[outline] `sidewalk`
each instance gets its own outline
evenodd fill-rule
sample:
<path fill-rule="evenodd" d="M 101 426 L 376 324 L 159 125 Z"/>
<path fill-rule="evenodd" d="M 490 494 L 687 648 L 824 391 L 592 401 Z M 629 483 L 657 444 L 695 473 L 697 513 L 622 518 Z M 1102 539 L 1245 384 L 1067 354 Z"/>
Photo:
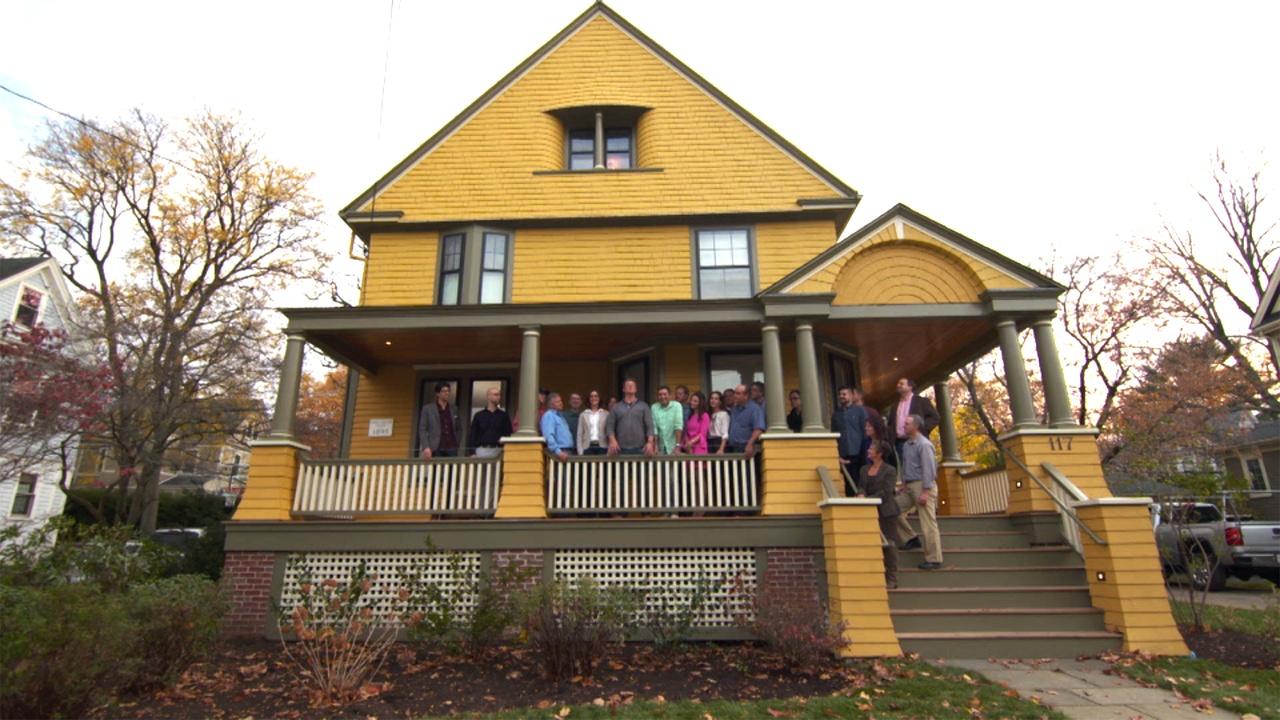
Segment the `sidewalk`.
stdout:
<path fill-rule="evenodd" d="M 933 661 L 945 666 L 978 672 L 993 682 L 1003 684 L 1026 698 L 1034 698 L 1072 718 L 1091 720 L 1123 719 L 1172 720 L 1217 718 L 1239 719 L 1238 715 L 1215 706 L 1212 715 L 1198 712 L 1169 691 L 1157 688 L 1146 688 L 1124 677 L 1103 673 L 1109 664 L 1099 660 L 974 660 Z"/>

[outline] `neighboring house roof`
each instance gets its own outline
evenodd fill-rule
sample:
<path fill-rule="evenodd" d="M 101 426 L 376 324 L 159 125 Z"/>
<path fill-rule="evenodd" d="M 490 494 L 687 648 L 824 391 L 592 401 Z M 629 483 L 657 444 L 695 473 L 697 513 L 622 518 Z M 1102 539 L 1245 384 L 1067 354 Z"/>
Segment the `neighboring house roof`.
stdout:
<path fill-rule="evenodd" d="M 28 257 L 26 258 L 0 258 L 0 280 L 3 280 L 11 276 L 16 275 L 32 268 L 50 259 L 46 257 Z"/>
<path fill-rule="evenodd" d="M 746 110 L 605 4 L 596 2 L 438 131 L 339 212 L 340 216 L 355 214 L 366 203 L 452 135 L 553 51 L 598 16 L 604 16 L 654 54 L 678 73 L 686 78 L 845 198 L 852 208 L 861 198 L 857 192 Z M 841 200 L 833 198 L 814 202 L 829 203 Z M 379 212 L 374 215 L 395 215 Z"/>
<path fill-rule="evenodd" d="M 38 274 L 42 274 L 51 296 L 67 321 L 79 322 L 79 314 L 59 266 L 51 257 L 27 257 L 25 258 L 0 258 L 0 286 L 18 283 Z"/>
<path fill-rule="evenodd" d="M 1268 331 L 1275 331 L 1280 332 L 1280 261 L 1277 261 L 1276 266 L 1273 270 L 1269 284 L 1263 295 L 1257 311 L 1251 322 L 1251 330 L 1256 334 L 1261 334 Z"/>
<path fill-rule="evenodd" d="M 1226 447 L 1235 448 L 1271 443 L 1280 442 L 1280 420 L 1266 420 L 1257 422 L 1255 426 L 1245 435 Z"/>
<path fill-rule="evenodd" d="M 899 203 L 875 219 L 763 290 L 759 295 L 772 295 L 786 292 L 819 270 L 842 256 L 895 220 L 906 220 L 972 254 L 1033 286 L 1063 290 L 1064 286 L 1045 275 L 1011 259 L 949 228 L 903 204 Z"/>

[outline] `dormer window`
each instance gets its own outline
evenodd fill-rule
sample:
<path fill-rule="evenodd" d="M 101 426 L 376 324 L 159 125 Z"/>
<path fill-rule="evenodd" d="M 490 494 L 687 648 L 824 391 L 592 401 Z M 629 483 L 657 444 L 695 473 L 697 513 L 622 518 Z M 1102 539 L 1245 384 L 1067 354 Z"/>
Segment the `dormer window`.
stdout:
<path fill-rule="evenodd" d="M 602 157 L 597 157 L 597 132 L 595 128 L 571 130 L 569 134 L 569 170 L 587 170 L 602 167 L 608 169 L 630 169 L 633 165 L 633 149 L 632 130 L 628 128 L 613 128 L 603 129 L 603 150 Z"/>
<path fill-rule="evenodd" d="M 632 170 L 637 166 L 635 129 L 640 116 L 648 109 L 629 106 L 598 106 L 568 108 L 549 111 L 562 122 L 565 133 L 565 170 L 572 171 Z"/>

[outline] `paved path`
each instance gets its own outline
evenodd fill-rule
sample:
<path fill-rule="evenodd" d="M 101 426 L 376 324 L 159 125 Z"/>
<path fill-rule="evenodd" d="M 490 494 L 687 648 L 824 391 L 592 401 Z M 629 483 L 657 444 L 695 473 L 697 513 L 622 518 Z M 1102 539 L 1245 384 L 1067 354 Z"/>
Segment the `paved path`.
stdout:
<path fill-rule="evenodd" d="M 994 682 L 1000 683 L 1028 698 L 1032 697 L 1072 718 L 1084 720 L 1132 719 L 1165 720 L 1240 718 L 1234 713 L 1215 707 L 1212 716 L 1197 712 L 1187 703 L 1181 701 L 1171 692 L 1157 688 L 1146 688 L 1124 677 L 1103 673 L 1110 666 L 1101 660 L 997 660 L 978 659 L 934 661 L 944 665 L 978 672 Z"/>

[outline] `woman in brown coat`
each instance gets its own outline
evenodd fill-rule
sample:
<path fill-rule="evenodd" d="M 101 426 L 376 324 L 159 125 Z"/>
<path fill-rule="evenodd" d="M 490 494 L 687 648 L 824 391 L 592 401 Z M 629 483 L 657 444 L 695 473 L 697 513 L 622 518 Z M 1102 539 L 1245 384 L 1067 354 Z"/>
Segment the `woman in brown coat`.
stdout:
<path fill-rule="evenodd" d="M 900 511 L 895 499 L 895 489 L 897 482 L 896 468 L 885 462 L 885 458 L 893 452 L 891 446 L 884 440 L 873 441 L 867 451 L 867 462 L 861 469 L 859 475 L 859 496 L 870 498 L 878 498 L 882 501 L 878 508 L 878 517 L 880 532 L 888 541 L 884 549 L 885 579 L 888 590 L 897 588 L 896 576 L 898 563 L 898 550 L 894 541 L 896 521 Z"/>

